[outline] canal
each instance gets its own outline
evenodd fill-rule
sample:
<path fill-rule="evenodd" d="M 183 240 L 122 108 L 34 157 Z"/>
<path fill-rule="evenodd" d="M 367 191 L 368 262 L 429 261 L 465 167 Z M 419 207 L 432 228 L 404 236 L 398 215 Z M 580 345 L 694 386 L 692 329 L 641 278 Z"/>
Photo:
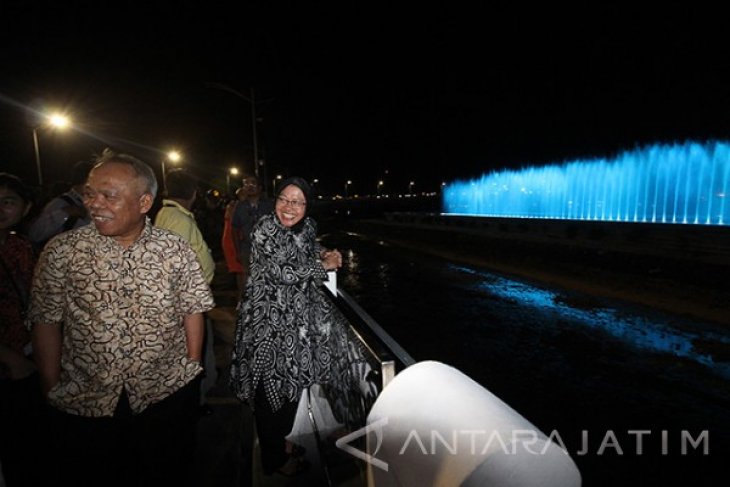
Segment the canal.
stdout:
<path fill-rule="evenodd" d="M 562 443 L 581 471 L 584 486 L 715 485 L 725 474 L 730 442 L 730 356 L 730 334 L 717 324 L 690 321 L 637 306 L 558 289 L 554 289 L 392 245 L 375 237 L 353 232 L 335 231 L 321 235 L 324 245 L 340 249 L 345 260 L 337 281 L 373 318 L 417 360 L 437 360 L 456 367 L 502 399 L 551 438 Z"/>

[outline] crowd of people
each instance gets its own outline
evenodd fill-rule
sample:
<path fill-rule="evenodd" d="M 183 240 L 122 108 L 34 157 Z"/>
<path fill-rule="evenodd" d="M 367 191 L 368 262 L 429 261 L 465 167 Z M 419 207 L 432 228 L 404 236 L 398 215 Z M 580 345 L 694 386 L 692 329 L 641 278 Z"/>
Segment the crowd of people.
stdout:
<path fill-rule="evenodd" d="M 71 186 L 30 217 L 34 198 L 27 186 L 13 174 L 0 173 L 0 429 L 0 478 L 9 487 L 64 481 L 76 485 L 194 485 L 195 422 L 205 408 L 205 396 L 216 380 L 212 327 L 206 314 L 216 306 L 211 289 L 216 260 L 224 258 L 228 272 L 235 274 L 239 297 L 230 385 L 238 398 L 253 409 L 264 473 L 296 476 L 308 469 L 301 447 L 286 440 L 303 390 L 315 383 L 324 384 L 330 379 L 327 318 L 329 308 L 320 285 L 329 271 L 342 266 L 342 254 L 318 244 L 316 222 L 307 214 L 312 204 L 310 186 L 297 176 L 281 182 L 273 199 L 266 198 L 256 177 L 245 176 L 235 198 L 223 207 L 201 189 L 197 177 L 184 169 L 167 172 L 161 200 L 155 175 L 150 166 L 134 156 L 106 149 L 99 157 L 75 165 Z M 197 212 L 211 212 L 210 219 Z"/>

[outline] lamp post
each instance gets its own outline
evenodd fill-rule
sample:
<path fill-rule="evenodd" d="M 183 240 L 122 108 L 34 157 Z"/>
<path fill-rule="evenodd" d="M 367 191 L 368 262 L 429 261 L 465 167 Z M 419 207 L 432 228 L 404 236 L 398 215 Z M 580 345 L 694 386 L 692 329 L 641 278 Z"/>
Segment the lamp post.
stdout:
<path fill-rule="evenodd" d="M 163 158 L 161 162 L 162 178 L 163 186 L 166 190 L 166 174 L 165 159 L 166 157 L 171 163 L 175 164 L 179 162 L 182 157 L 180 153 L 176 150 L 171 150 L 166 154 L 165 158 Z"/>
<path fill-rule="evenodd" d="M 415 182 L 414 181 L 410 181 L 409 186 L 409 194 L 412 194 L 413 187 L 415 184 Z"/>
<path fill-rule="evenodd" d="M 254 88 L 250 87 L 250 97 L 245 95 L 234 89 L 222 83 L 215 83 L 207 82 L 206 86 L 222 90 L 230 93 L 249 102 L 251 107 L 252 139 L 254 162 L 254 173 L 257 178 L 259 178 L 259 163 L 257 143 L 256 118 L 256 102 Z"/>
<path fill-rule="evenodd" d="M 280 174 L 279 174 L 274 178 L 272 180 L 272 195 L 275 195 L 276 193 L 276 182 L 282 180 L 283 178 L 284 177 Z"/>
<path fill-rule="evenodd" d="M 379 197 L 381 194 L 382 188 L 384 184 L 384 182 L 383 180 L 379 180 L 377 186 L 377 193 Z"/>
<path fill-rule="evenodd" d="M 239 171 L 237 167 L 231 167 L 227 173 L 226 178 L 226 189 L 225 194 L 228 195 L 230 194 L 230 176 L 233 175 L 235 176 L 239 174 Z"/>
<path fill-rule="evenodd" d="M 37 170 L 39 187 L 43 185 L 41 165 L 39 148 L 38 131 L 43 125 L 42 123 L 32 128 L 32 132 L 34 144 L 34 148 Z M 65 128 L 70 124 L 70 120 L 66 116 L 59 114 L 53 114 L 45 118 L 48 124 L 48 125 L 54 127 L 61 129 Z"/>
<path fill-rule="evenodd" d="M 311 186 L 311 190 L 313 197 L 317 198 L 321 198 L 321 195 L 318 194 L 319 190 L 318 184 L 320 179 L 316 178 L 315 177 L 312 181 Z"/>
<path fill-rule="evenodd" d="M 351 180 L 347 180 L 344 187 L 345 191 L 345 195 L 346 199 L 349 195 L 349 191 L 348 193 L 349 187 L 349 185 L 353 184 Z"/>

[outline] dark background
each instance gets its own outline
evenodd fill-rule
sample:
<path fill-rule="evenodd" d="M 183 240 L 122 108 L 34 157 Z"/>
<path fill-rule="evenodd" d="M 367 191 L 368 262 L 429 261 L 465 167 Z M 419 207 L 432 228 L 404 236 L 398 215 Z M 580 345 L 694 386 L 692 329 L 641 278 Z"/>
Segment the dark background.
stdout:
<path fill-rule="evenodd" d="M 38 131 L 44 182 L 65 178 L 71 165 L 109 146 L 134 153 L 158 169 L 163 153 L 173 147 L 184 153 L 185 164 L 210 184 L 223 186 L 228 166 L 252 171 L 251 104 L 229 93 L 205 86 L 209 82 L 222 83 L 248 96 L 255 88 L 259 157 L 266 162 L 261 171 L 268 185 L 276 174 L 318 178 L 323 194 L 343 193 L 344 181 L 353 180 L 349 193 L 374 194 L 378 180 L 384 179 L 386 192 L 404 191 L 412 180 L 416 190 L 436 190 L 442 181 L 473 177 L 494 169 L 606 156 L 652 143 L 726 137 L 730 130 L 730 80 L 726 16 L 701 4 L 666 2 L 652 7 L 601 1 L 587 6 L 489 2 L 406 3 L 400 2 L 267 2 L 267 9 L 246 2 L 224 7 L 212 3 L 87 3 L 4 2 L 0 12 L 0 165 L 33 183 L 37 180 L 32 135 L 38 112 L 55 107 L 70 113 L 77 129 L 61 133 L 43 128 Z"/>

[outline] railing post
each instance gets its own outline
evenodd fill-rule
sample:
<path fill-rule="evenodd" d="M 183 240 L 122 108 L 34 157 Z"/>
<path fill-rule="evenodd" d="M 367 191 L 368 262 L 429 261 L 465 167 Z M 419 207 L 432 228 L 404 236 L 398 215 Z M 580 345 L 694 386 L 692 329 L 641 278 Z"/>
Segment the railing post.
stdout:
<path fill-rule="evenodd" d="M 333 295 L 333 296 L 337 296 L 337 284 L 336 271 L 332 270 L 327 271 L 328 279 L 324 283 L 325 285 Z"/>

